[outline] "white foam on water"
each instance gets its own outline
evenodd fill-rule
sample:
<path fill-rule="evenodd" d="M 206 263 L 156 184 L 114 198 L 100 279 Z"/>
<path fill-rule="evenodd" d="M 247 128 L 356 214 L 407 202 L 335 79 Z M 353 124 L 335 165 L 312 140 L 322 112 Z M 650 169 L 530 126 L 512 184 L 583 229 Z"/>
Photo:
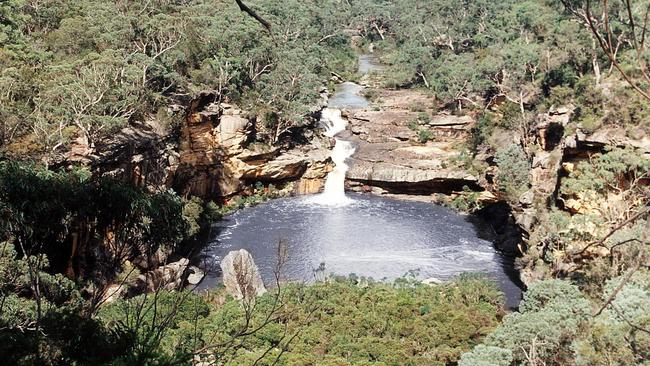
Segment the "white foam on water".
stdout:
<path fill-rule="evenodd" d="M 462 252 L 469 255 L 473 258 L 482 261 L 493 261 L 494 259 L 495 253 L 493 252 L 485 252 L 474 250 L 465 250 Z"/>

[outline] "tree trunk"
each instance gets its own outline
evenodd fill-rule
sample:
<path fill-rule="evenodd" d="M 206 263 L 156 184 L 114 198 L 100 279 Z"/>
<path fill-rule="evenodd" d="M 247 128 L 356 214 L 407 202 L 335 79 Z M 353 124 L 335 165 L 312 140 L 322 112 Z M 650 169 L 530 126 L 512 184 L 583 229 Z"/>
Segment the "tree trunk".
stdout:
<path fill-rule="evenodd" d="M 601 79 L 601 73 L 599 65 L 597 58 L 598 57 L 594 54 L 593 59 L 592 57 L 592 62 L 595 78 L 595 83 L 597 87 L 600 83 Z"/>
<path fill-rule="evenodd" d="M 383 34 L 383 32 L 378 26 L 375 21 L 375 23 L 373 23 L 373 25 L 376 30 L 380 36 L 382 40 L 385 40 L 385 38 Z"/>
<path fill-rule="evenodd" d="M 430 84 L 429 84 L 427 79 L 425 75 L 423 74 L 425 73 L 420 72 L 418 73 L 419 75 L 422 79 L 424 83 L 427 88 L 430 88 Z"/>

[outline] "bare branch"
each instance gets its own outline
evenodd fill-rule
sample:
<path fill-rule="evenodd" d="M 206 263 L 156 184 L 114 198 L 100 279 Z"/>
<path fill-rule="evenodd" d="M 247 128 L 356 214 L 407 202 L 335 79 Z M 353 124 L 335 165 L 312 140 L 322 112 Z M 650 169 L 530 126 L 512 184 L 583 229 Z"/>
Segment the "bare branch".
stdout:
<path fill-rule="evenodd" d="M 647 209 L 645 209 L 628 219 L 621 223 L 617 225 L 612 229 L 611 229 L 609 233 L 602 238 L 598 240 L 594 241 L 590 243 L 579 252 L 575 254 L 579 255 L 578 256 L 583 254 L 590 248 L 594 246 L 599 246 L 604 245 L 605 241 L 617 232 L 629 224 L 634 222 L 648 214 L 650 211 Z"/>
<path fill-rule="evenodd" d="M 240 0 L 235 0 L 241 11 L 242 11 L 246 13 L 253 18 L 263 26 L 270 34 L 272 33 L 271 24 L 259 15 Z"/>

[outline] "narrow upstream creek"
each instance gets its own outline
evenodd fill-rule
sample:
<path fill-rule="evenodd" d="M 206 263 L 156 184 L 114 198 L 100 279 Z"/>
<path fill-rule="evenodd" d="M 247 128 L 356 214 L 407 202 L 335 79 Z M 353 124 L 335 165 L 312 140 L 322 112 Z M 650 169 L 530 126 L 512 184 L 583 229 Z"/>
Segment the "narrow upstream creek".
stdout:
<path fill-rule="evenodd" d="M 354 152 L 344 140 L 337 140 L 332 156 L 337 166 L 330 175 L 324 193 L 312 196 L 280 199 L 241 210 L 227 217 L 215 226 L 214 234 L 204 255 L 205 261 L 217 268 L 220 260 L 231 250 L 246 249 L 251 253 L 262 274 L 265 283 L 273 283 L 277 259 L 277 246 L 281 240 L 286 246 L 289 258 L 281 272 L 285 280 L 311 282 L 328 275 L 355 275 L 390 281 L 403 276 L 412 276 L 420 280 L 445 281 L 466 272 L 481 273 L 495 280 L 505 295 L 508 308 L 516 307 L 521 297 L 521 290 L 512 258 L 505 256 L 495 249 L 488 229 L 464 216 L 445 208 L 427 203 L 396 200 L 362 194 L 345 194 L 343 187 L 347 166 L 344 159 Z M 359 94 L 364 88 L 352 83 L 342 83 L 332 97 L 323 115 L 325 134 L 333 138 L 343 128 L 339 108 L 366 108 L 370 103 Z M 219 271 L 209 271 L 199 288 L 215 287 L 220 281 Z M 376 60 L 367 55 L 360 57 L 360 71 L 365 73 L 375 70 Z"/>

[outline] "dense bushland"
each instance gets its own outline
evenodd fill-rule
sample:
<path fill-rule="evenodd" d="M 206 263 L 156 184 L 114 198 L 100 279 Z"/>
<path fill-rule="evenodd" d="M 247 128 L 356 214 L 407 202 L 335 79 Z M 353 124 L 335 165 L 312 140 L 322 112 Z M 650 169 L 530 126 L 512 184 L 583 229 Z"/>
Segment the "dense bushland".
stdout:
<path fill-rule="evenodd" d="M 62 276 L 47 274 L 47 262 L 34 256 L 18 259 L 11 245 L 5 244 L 0 256 L 0 277 L 3 300 L 1 317 L 0 350 L 6 361 L 14 364 L 89 365 L 105 364 L 124 365 L 158 364 L 165 365 L 191 364 L 197 358 L 219 365 L 279 364 L 284 365 L 334 365 L 376 363 L 424 365 L 443 365 L 457 361 L 462 353 L 469 350 L 496 326 L 501 316 L 502 297 L 495 287 L 479 278 L 465 277 L 445 285 L 429 286 L 404 279 L 393 285 L 361 279 L 333 279 L 314 285 L 291 284 L 268 293 L 247 307 L 218 291 L 201 295 L 186 291 L 176 292 L 161 291 L 105 305 L 96 315 L 86 313 L 87 302 L 72 281 Z M 33 279 L 24 272 L 34 270 L 43 295 L 36 300 L 27 294 L 33 289 Z"/>
<path fill-rule="evenodd" d="M 407 364 L 444 364 L 457 360 L 461 353 L 473 345 L 496 325 L 500 316 L 501 296 L 495 288 L 480 279 L 467 277 L 446 285 L 433 287 L 404 280 L 394 285 L 373 282 L 363 279 L 334 279 L 314 285 L 289 284 L 278 292 L 272 290 L 257 301 L 255 312 L 250 312 L 237 301 L 224 300 L 217 294 L 207 297 L 190 296 L 172 321 L 174 325 L 159 341 L 156 352 L 169 357 L 198 352 L 205 359 L 211 359 L 218 364 L 240 365 L 249 364 L 272 364 L 278 358 L 279 364 L 294 365 L 312 364 L 333 365 L 368 363 Z M 124 320 L 124 313 L 135 312 L 140 302 L 153 300 L 140 297 L 113 304 L 102 311 L 99 317 L 109 324 Z M 149 325 L 139 327 L 133 322 L 126 327 L 145 342 L 150 334 Z M 158 311 L 160 319 L 164 319 L 173 307 L 168 305 Z M 260 329 L 249 334 L 242 329 Z M 150 320 L 153 310 L 148 314 L 141 315 Z"/>
<path fill-rule="evenodd" d="M 647 361 L 650 350 L 650 335 L 645 327 L 650 321 L 647 312 L 650 307 L 650 291 L 647 273 L 633 275 L 631 279 L 627 277 L 617 277 L 607 282 L 600 298 L 591 303 L 577 287 L 561 280 L 547 280 L 536 283 L 526 293 L 519 312 L 507 315 L 500 326 L 486 338 L 485 342 L 469 353 L 464 354 L 459 362 L 460 366 L 507 366 L 515 364 L 550 365 L 637 365 Z"/>
<path fill-rule="evenodd" d="M 302 122 L 324 86 L 330 71 L 349 72 L 355 64 L 348 37 L 340 33 L 342 10 L 334 1 L 261 1 L 256 3 L 267 20 L 273 24 L 273 32 L 269 33 L 254 20 L 240 11 L 234 1 L 152 1 L 148 2 L 52 1 L 39 2 L 12 0 L 1 5 L 0 52 L 0 144 L 3 154 L 19 158 L 25 155 L 44 155 L 48 159 L 65 148 L 77 137 L 92 147 L 97 140 L 124 126 L 153 118 L 172 120 L 168 107 L 173 104 L 182 105 L 202 90 L 215 91 L 219 100 L 238 102 L 260 120 L 260 129 L 272 143 L 294 125 Z"/>
<path fill-rule="evenodd" d="M 187 292 L 159 291 L 101 306 L 105 287 L 143 269 L 156 251 L 174 251 L 217 214 L 215 206 L 168 192 L 149 193 L 106 178 L 91 177 L 84 169 L 55 172 L 32 165 L 0 164 L 0 352 L 12 364 L 189 364 L 195 357 L 220 364 L 355 364 L 454 364 L 461 356 L 460 365 L 640 365 L 650 357 L 650 314 L 648 212 L 650 167 L 647 156 L 632 148 L 592 146 L 562 168 L 560 181 L 550 198 L 530 192 L 532 157 L 546 149 L 537 133 L 538 116 L 563 106 L 572 116 L 557 132 L 560 138 L 612 128 L 639 142 L 650 132 L 648 60 L 648 1 L 431 1 L 417 0 L 245 1 L 269 27 L 240 11 L 235 1 L 126 1 L 10 0 L 0 3 L 0 158 L 9 160 L 39 157 L 47 166 L 74 143 L 93 145 L 118 129 L 154 118 L 172 126 L 185 103 L 203 89 L 213 91 L 219 101 L 238 103 L 255 117 L 257 136 L 272 144 L 303 120 L 333 71 L 348 77 L 355 69 L 350 35 L 360 34 L 360 46 L 373 46 L 388 65 L 383 86 L 394 88 L 422 88 L 434 95 L 441 109 L 478 117 L 468 146 L 461 147 L 467 166 L 481 175 L 494 168 L 495 192 L 516 209 L 535 209 L 534 221 L 520 264 L 533 282 L 519 311 L 502 318 L 497 292 L 482 281 L 467 278 L 442 286 L 429 287 L 406 282 L 391 285 L 360 281 L 330 281 L 311 286 L 291 285 L 244 306 L 218 293 L 201 296 Z M 466 210 L 480 207 L 470 191 L 470 200 L 453 202 Z M 266 199 L 261 195 L 232 204 L 239 207 Z M 421 143 L 432 138 L 414 122 Z M 483 155 L 495 157 L 488 162 L 472 158 Z"/>
<path fill-rule="evenodd" d="M 72 278 L 99 280 L 119 270 L 124 261 L 138 259 L 145 261 L 157 251 L 173 252 L 186 239 L 198 233 L 199 229 L 213 219 L 213 207 L 194 200 L 184 200 L 171 191 L 156 193 L 150 193 L 110 178 L 95 178 L 82 169 L 56 172 L 30 164 L 0 163 L 0 211 L 3 217 L 0 227 L 0 240 L 12 245 L 22 254 L 45 254 L 53 272 L 63 273 Z"/>

